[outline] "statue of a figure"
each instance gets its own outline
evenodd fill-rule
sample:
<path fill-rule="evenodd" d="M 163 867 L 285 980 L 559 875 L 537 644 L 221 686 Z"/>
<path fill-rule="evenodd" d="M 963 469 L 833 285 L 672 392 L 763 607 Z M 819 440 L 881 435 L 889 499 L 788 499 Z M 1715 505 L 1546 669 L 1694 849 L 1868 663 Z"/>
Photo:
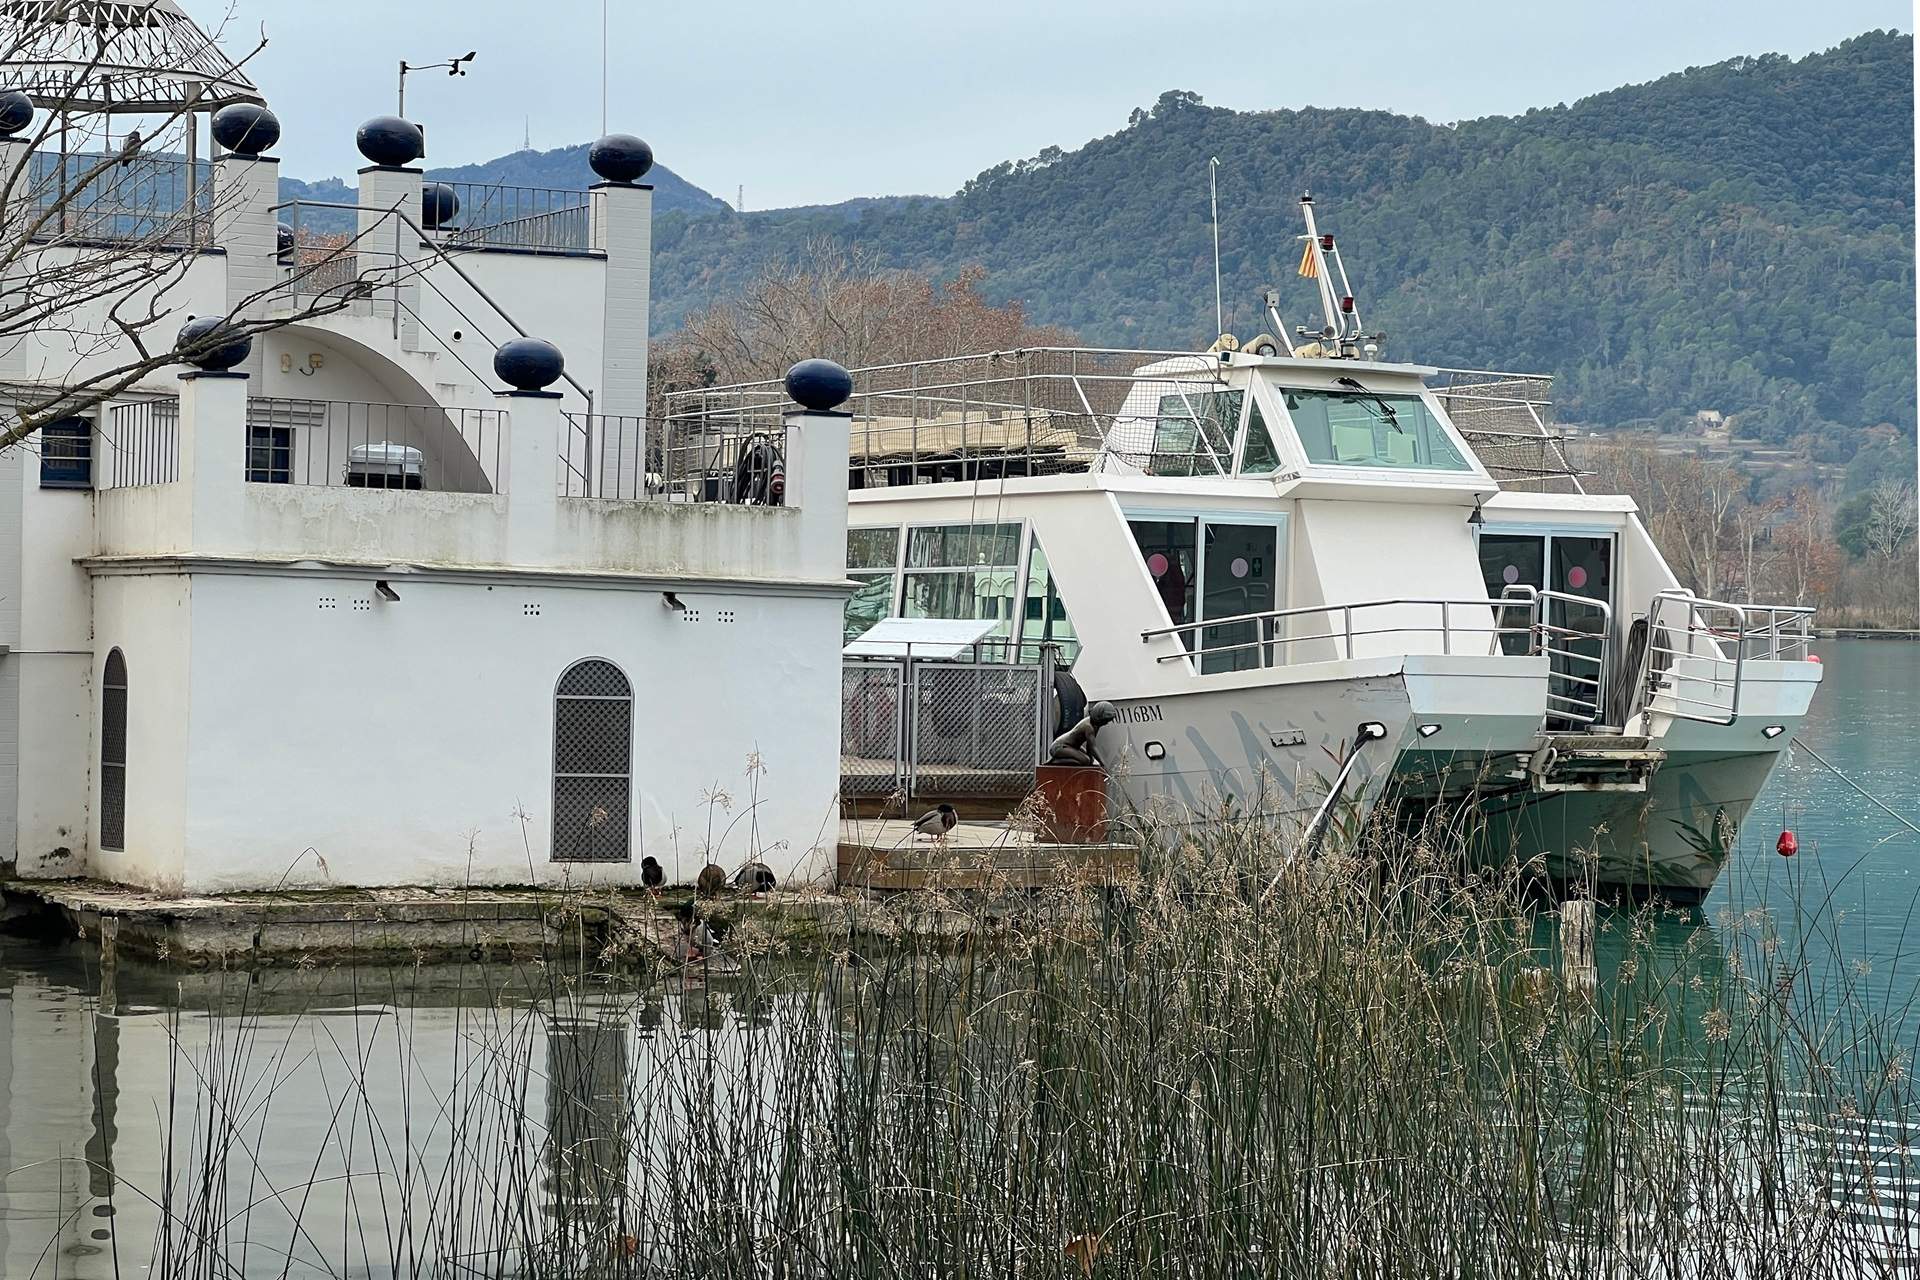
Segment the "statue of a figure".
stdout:
<path fill-rule="evenodd" d="M 1097 730 L 1117 720 L 1117 711 L 1111 702 L 1101 701 L 1091 704 L 1085 717 L 1072 728 L 1055 739 L 1050 747 L 1049 764 L 1105 767 L 1096 749 Z"/>

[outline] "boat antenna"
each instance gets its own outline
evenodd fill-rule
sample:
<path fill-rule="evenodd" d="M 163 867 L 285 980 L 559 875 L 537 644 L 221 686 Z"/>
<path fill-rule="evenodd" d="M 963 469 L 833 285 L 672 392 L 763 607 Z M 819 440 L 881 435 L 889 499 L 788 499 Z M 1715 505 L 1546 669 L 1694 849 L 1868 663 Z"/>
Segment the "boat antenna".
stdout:
<path fill-rule="evenodd" d="M 1213 262 L 1216 303 L 1216 337 L 1225 333 L 1221 280 L 1219 222 L 1217 194 L 1217 173 L 1220 163 L 1217 157 L 1209 157 L 1210 196 L 1213 242 Z"/>

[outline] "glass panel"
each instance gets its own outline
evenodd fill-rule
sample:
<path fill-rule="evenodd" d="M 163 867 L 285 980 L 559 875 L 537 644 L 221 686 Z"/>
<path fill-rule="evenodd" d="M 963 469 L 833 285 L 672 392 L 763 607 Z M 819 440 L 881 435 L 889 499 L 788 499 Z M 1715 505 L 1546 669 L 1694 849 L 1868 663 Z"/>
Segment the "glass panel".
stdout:
<path fill-rule="evenodd" d="M 292 428 L 249 426 L 247 481 L 259 483 L 291 483 Z"/>
<path fill-rule="evenodd" d="M 1057 661 L 1064 666 L 1071 666 L 1079 656 L 1080 644 L 1063 601 L 1059 596 L 1049 563 L 1040 542 L 1036 539 L 1031 542 L 1024 605 L 1024 617 L 1020 661 L 1039 662 L 1041 644 L 1051 642 L 1057 646 Z"/>
<path fill-rule="evenodd" d="M 896 566 L 899 532 L 898 527 L 848 529 L 847 569 L 885 569 L 890 571 Z"/>
<path fill-rule="evenodd" d="M 1264 474 L 1277 470 L 1280 463 L 1279 454 L 1264 419 L 1257 399 L 1250 410 L 1246 439 L 1241 468 L 1242 474 Z"/>
<path fill-rule="evenodd" d="M 1601 609 L 1574 601 L 1551 600 L 1545 614 L 1550 625 L 1563 630 L 1552 637 L 1553 647 L 1562 651 L 1552 657 L 1551 704 L 1556 709 L 1604 708 L 1604 691 L 1588 681 L 1604 681 L 1605 617 Z M 1551 589 L 1603 602 L 1610 600 L 1612 539 L 1554 534 L 1550 540 Z"/>
<path fill-rule="evenodd" d="M 910 573 L 905 576 L 901 616 L 912 618 L 978 619 L 997 621 L 989 637 L 1011 638 L 1013 630 L 1013 606 L 1017 573 L 1014 568 L 984 567 L 970 571 L 945 571 Z"/>
<path fill-rule="evenodd" d="M 1197 522 L 1192 520 L 1174 521 L 1135 520 L 1128 523 L 1172 626 L 1193 622 L 1197 581 Z M 1182 633 L 1182 641 L 1192 648 L 1192 632 Z"/>
<path fill-rule="evenodd" d="M 1276 608 L 1277 555 L 1277 527 L 1269 525 L 1236 525 L 1206 523 L 1205 544 L 1203 619 L 1267 612 Z M 1202 654 L 1202 673 L 1252 669 L 1266 664 L 1268 646 L 1259 644 L 1263 624 L 1251 621 L 1201 629 L 1203 649 L 1240 646 L 1224 652 Z"/>
<path fill-rule="evenodd" d="M 1483 532 L 1479 539 L 1479 557 L 1488 598 L 1500 598 L 1507 587 L 1517 585 L 1529 586 L 1539 589 L 1544 586 L 1545 538 L 1540 535 L 1498 534 Z M 1502 651 L 1511 655 L 1525 654 L 1530 647 L 1528 635 L 1515 632 L 1501 635 Z M 1505 616 L 1500 625 L 1510 628 L 1525 627 L 1527 611 L 1517 608 L 1504 611 Z"/>
<path fill-rule="evenodd" d="M 891 614 L 893 598 L 893 572 L 888 570 L 883 572 L 850 572 L 849 577 L 860 585 L 848 599 L 845 610 L 843 642 L 855 639 Z"/>
<path fill-rule="evenodd" d="M 990 565 L 1011 567 L 1017 565 L 1021 527 L 1017 522 L 986 525 L 957 525 L 920 528 L 911 531 L 907 562 L 907 568 L 968 568 Z"/>
<path fill-rule="evenodd" d="M 1455 471 L 1471 471 L 1470 463 L 1448 438 L 1443 427 L 1419 396 L 1280 388 L 1280 393 L 1309 462 L 1352 467 Z"/>
<path fill-rule="evenodd" d="M 1184 476 L 1224 473 L 1230 465 L 1231 451 L 1245 395 L 1244 390 L 1196 391 L 1161 396 L 1150 473 L 1165 476 Z"/>
<path fill-rule="evenodd" d="M 91 488 L 91 422 L 80 418 L 67 418 L 46 424 L 39 431 L 40 461 L 40 486 L 44 488 Z"/>

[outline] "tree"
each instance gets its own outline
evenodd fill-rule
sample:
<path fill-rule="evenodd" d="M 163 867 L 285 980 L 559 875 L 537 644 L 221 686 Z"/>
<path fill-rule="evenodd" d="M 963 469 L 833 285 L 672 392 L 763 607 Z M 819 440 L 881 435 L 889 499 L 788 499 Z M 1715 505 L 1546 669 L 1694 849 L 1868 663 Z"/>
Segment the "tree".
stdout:
<path fill-rule="evenodd" d="M 337 287 L 266 311 L 265 300 L 287 293 L 283 280 L 238 299 L 218 328 L 187 349 L 176 349 L 176 337 L 189 302 L 188 278 L 234 198 L 214 189 L 196 153 L 202 117 L 223 106 L 260 100 L 243 67 L 266 46 L 263 38 L 235 62 L 184 15 L 160 6 L 33 3 L 0 8 L 0 59 L 33 108 L 0 165 L 0 366 L 8 370 L 8 393 L 0 410 L 0 449 L 23 442 L 45 424 L 87 412 L 189 355 L 344 308 L 393 272 L 391 264 L 341 278 Z M 355 259 L 346 245 L 301 251 L 294 274 L 337 270 Z"/>
<path fill-rule="evenodd" d="M 868 255 L 823 237 L 810 243 L 801 257 L 764 268 L 734 302 L 716 304 L 688 318 L 681 332 L 662 346 L 660 359 L 670 376 L 654 380 L 659 392 L 774 378 L 802 359 L 821 356 L 854 367 L 945 358 L 1021 347 L 1071 345 L 1074 337 L 1063 329 L 1031 326 L 1019 302 L 993 307 L 980 296 L 985 270 L 969 266 L 944 283 L 917 273 L 880 270 Z"/>
<path fill-rule="evenodd" d="M 1915 488 L 1912 481 L 1883 477 L 1866 492 L 1866 514 L 1862 529 L 1862 541 L 1868 555 L 1889 564 L 1899 558 L 1914 537 L 1916 525 Z"/>

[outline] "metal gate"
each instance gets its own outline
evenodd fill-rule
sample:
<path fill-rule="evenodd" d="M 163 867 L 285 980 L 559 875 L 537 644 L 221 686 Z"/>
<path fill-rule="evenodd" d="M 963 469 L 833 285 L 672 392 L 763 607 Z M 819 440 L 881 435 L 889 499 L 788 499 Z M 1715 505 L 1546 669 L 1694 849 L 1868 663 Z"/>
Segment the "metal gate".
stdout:
<path fill-rule="evenodd" d="M 843 659 L 842 747 L 841 794 L 850 798 L 895 794 L 1019 798 L 1031 789 L 1050 725 L 1052 666 L 1049 654 L 1039 663 L 863 658 Z"/>

